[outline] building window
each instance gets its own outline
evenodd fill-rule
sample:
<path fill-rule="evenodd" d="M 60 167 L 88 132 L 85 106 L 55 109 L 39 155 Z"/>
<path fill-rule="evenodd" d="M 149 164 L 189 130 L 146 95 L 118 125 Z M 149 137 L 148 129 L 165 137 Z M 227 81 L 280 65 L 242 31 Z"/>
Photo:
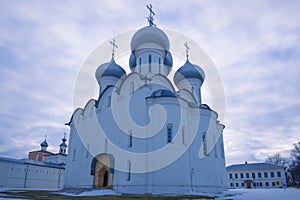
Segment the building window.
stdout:
<path fill-rule="evenodd" d="M 281 177 L 281 172 L 279 170 L 277 173 L 277 177 Z"/>
<path fill-rule="evenodd" d="M 161 58 L 159 58 L 159 74 L 161 74 Z"/>
<path fill-rule="evenodd" d="M 182 130 L 182 144 L 185 145 L 186 145 L 186 139 L 185 136 L 186 138 L 185 133 L 185 127 L 183 127 Z"/>
<path fill-rule="evenodd" d="M 246 173 L 246 178 L 249 178 L 249 173 Z"/>
<path fill-rule="evenodd" d="M 269 182 L 265 182 L 266 187 L 269 187 Z"/>
<path fill-rule="evenodd" d="M 267 178 L 268 178 L 268 172 L 264 172 L 264 177 Z"/>
<path fill-rule="evenodd" d="M 128 160 L 128 170 L 127 177 L 127 181 L 130 181 L 131 177 L 131 162 L 132 161 Z"/>
<path fill-rule="evenodd" d="M 258 178 L 261 178 L 261 172 L 258 172 Z"/>
<path fill-rule="evenodd" d="M 206 136 L 207 132 L 203 132 L 203 147 L 204 155 L 208 155 L 207 148 L 206 140 Z"/>
<path fill-rule="evenodd" d="M 152 57 L 153 56 L 149 55 L 149 63 L 148 61 L 149 65 L 149 72 L 151 72 L 151 67 Z"/>
<path fill-rule="evenodd" d="M 167 143 L 170 143 L 172 140 L 172 131 L 173 125 L 169 123 L 168 125 L 167 123 Z"/>
<path fill-rule="evenodd" d="M 73 152 L 73 157 L 72 161 L 75 161 L 76 155 L 76 149 L 74 149 Z"/>
<path fill-rule="evenodd" d="M 272 182 L 272 186 L 274 187 L 275 186 L 275 182 L 273 180 Z"/>
<path fill-rule="evenodd" d="M 260 181 L 259 186 L 262 187 L 262 182 L 261 183 Z"/>
<path fill-rule="evenodd" d="M 140 56 L 139 61 L 139 66 L 141 66 L 142 61 Z"/>
<path fill-rule="evenodd" d="M 252 178 L 255 178 L 255 173 L 252 173 Z"/>
<path fill-rule="evenodd" d="M 239 174 L 235 173 L 235 179 L 238 179 L 238 175 Z"/>
<path fill-rule="evenodd" d="M 236 183 L 236 187 L 239 187 L 239 183 Z"/>
<path fill-rule="evenodd" d="M 232 178 L 232 174 L 230 172 L 229 177 L 231 180 Z"/>
<path fill-rule="evenodd" d="M 241 186 L 244 187 L 244 183 L 241 183 Z"/>
<path fill-rule="evenodd" d="M 274 178 L 274 172 L 271 172 L 271 177 Z"/>
<path fill-rule="evenodd" d="M 240 177 L 243 179 L 244 178 L 244 174 L 242 173 L 240 173 Z"/>
<path fill-rule="evenodd" d="M 110 107 L 111 105 L 111 96 L 109 96 L 107 100 L 107 107 Z"/>
<path fill-rule="evenodd" d="M 132 147 L 132 139 L 133 139 L 132 135 L 132 131 L 129 131 L 128 147 L 130 147 L 128 148 Z"/>
<path fill-rule="evenodd" d="M 230 183 L 230 187 L 233 187 L 233 183 Z"/>

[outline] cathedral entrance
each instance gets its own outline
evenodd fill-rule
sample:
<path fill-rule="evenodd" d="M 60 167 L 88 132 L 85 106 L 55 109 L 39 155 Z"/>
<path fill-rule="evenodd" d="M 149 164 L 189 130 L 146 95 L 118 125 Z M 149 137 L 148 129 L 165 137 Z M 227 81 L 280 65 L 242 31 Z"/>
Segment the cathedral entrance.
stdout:
<path fill-rule="evenodd" d="M 91 175 L 94 175 L 93 186 L 93 187 L 97 188 L 101 188 L 105 187 L 112 188 L 113 184 L 114 166 L 114 159 L 112 155 L 108 154 L 100 154 L 95 157 L 94 158 L 91 164 Z"/>

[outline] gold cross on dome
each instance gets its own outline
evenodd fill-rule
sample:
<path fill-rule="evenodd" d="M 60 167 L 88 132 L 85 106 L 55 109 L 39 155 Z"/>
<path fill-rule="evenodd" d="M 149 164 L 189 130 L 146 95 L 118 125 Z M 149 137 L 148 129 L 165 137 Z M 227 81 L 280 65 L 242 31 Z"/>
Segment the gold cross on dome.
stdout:
<path fill-rule="evenodd" d="M 149 26 L 155 26 L 154 22 L 154 18 L 153 17 L 155 14 L 153 10 L 152 9 L 152 5 L 150 4 L 148 5 L 146 5 L 146 6 L 149 11 L 149 16 L 147 17 L 149 24 Z"/>
<path fill-rule="evenodd" d="M 113 57 L 114 59 L 115 49 L 119 47 L 116 45 L 115 39 L 111 40 L 113 41 L 110 41 L 111 46 L 112 44 L 112 50 L 111 48 L 112 52 L 112 59 Z"/>
<path fill-rule="evenodd" d="M 185 41 L 184 45 L 186 48 L 186 53 L 187 61 L 189 56 L 189 51 L 190 49 L 188 45 L 187 41 Z"/>

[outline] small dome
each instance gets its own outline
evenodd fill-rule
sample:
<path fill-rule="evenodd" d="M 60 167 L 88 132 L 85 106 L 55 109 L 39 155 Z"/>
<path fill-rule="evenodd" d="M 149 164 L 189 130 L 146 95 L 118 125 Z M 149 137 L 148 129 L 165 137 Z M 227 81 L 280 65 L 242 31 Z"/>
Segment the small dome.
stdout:
<path fill-rule="evenodd" d="M 203 82 L 205 78 L 205 74 L 204 72 L 199 66 L 195 65 L 194 65 L 187 60 L 185 64 L 177 70 L 174 76 L 174 83 L 176 84 L 180 82 L 181 80 L 190 78 L 194 78 L 199 79 Z"/>
<path fill-rule="evenodd" d="M 98 82 L 100 81 L 101 77 L 108 76 L 113 76 L 119 78 L 120 78 L 125 74 L 126 74 L 125 70 L 114 61 L 114 59 L 112 59 L 109 63 L 105 63 L 100 65 L 97 69 L 95 75 L 95 76 Z"/>
<path fill-rule="evenodd" d="M 168 51 L 170 46 L 168 37 L 167 36 L 162 30 L 154 26 L 147 26 L 137 31 L 132 38 L 131 43 L 131 50 L 133 51 L 139 48 L 155 48 L 162 49 Z"/>
<path fill-rule="evenodd" d="M 42 147 L 48 147 L 48 144 L 45 139 L 40 145 Z"/>
<path fill-rule="evenodd" d="M 58 146 L 62 147 L 61 146 L 67 147 L 67 144 L 65 142 L 68 140 L 64 137 L 62 140 L 62 143 Z"/>
<path fill-rule="evenodd" d="M 172 91 L 165 89 L 160 89 L 155 91 L 154 91 L 151 96 L 152 98 L 163 97 L 176 97 L 176 96 Z"/>
<path fill-rule="evenodd" d="M 168 51 L 165 57 L 164 61 L 164 65 L 171 67 L 172 67 L 173 63 L 173 61 L 171 53 Z"/>
<path fill-rule="evenodd" d="M 136 67 L 136 59 L 133 53 L 132 55 L 131 53 L 129 61 L 129 66 L 131 69 Z"/>

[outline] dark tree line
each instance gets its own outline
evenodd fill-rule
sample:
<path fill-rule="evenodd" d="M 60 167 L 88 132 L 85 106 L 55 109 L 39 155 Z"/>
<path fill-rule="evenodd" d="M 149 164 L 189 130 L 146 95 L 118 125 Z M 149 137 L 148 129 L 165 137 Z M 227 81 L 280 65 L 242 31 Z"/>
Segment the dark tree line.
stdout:
<path fill-rule="evenodd" d="M 291 150 L 290 159 L 282 157 L 279 153 L 269 156 L 268 157 L 265 161 L 266 163 L 273 164 L 277 165 L 282 166 L 285 168 L 286 174 L 287 183 L 288 185 L 297 186 L 299 187 L 300 185 L 300 140 L 298 143 L 294 144 L 294 148 Z"/>

